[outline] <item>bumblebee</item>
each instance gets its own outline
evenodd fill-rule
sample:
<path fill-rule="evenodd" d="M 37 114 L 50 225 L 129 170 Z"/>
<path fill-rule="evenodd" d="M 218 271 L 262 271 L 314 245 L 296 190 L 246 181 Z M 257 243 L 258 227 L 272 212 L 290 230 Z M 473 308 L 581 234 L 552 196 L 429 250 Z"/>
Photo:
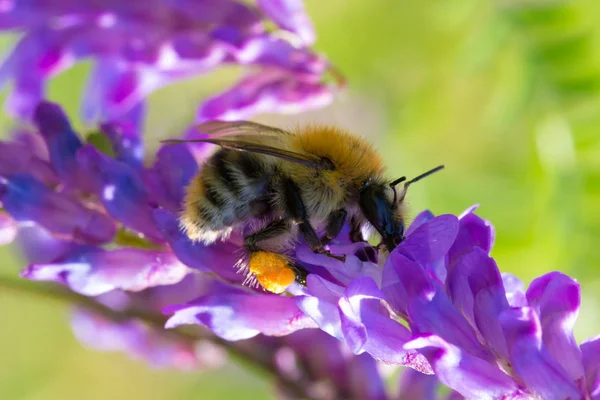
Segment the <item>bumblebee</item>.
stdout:
<path fill-rule="evenodd" d="M 203 124 L 197 128 L 208 138 L 193 140 L 168 140 L 170 144 L 196 142 L 209 143 L 220 146 L 191 181 L 187 188 L 180 223 L 190 239 L 208 244 L 228 238 L 233 232 L 241 232 L 248 255 L 247 267 L 250 279 L 261 284 L 268 291 L 281 294 L 294 280 L 302 282 L 305 273 L 286 253 L 300 234 L 314 252 L 342 260 L 343 256 L 332 255 L 324 246 L 338 236 L 346 222 L 350 222 L 350 237 L 352 241 L 362 241 L 364 230 L 373 230 L 381 236 L 381 245 L 391 251 L 404 239 L 405 221 L 404 199 L 408 188 L 411 184 L 443 168 L 439 166 L 411 180 L 404 177 L 391 181 L 384 177 L 385 167 L 381 156 L 366 140 L 333 126 L 305 126 L 292 132 L 248 121 L 231 122 L 216 121 Z M 403 187 L 398 193 L 396 186 L 403 182 Z"/>

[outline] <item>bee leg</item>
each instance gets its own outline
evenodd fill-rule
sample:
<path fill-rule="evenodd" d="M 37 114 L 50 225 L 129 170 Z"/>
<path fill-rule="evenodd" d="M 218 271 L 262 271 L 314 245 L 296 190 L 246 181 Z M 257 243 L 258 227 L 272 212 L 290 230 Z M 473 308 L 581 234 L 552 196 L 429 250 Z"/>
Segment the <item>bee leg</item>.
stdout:
<path fill-rule="evenodd" d="M 248 265 L 248 270 L 254 277 L 259 284 L 266 290 L 273 293 L 281 293 L 287 289 L 294 281 L 304 285 L 306 281 L 307 273 L 302 267 L 298 266 L 286 256 L 275 252 L 262 249 L 260 243 L 270 239 L 273 239 L 288 232 L 290 227 L 288 221 L 280 219 L 272 222 L 258 231 L 246 236 L 244 240 L 245 246 L 250 253 Z"/>
<path fill-rule="evenodd" d="M 303 221 L 299 223 L 299 228 L 312 251 L 318 254 L 322 254 L 340 261 L 345 262 L 346 257 L 342 255 L 334 255 L 328 250 L 323 247 L 323 245 L 311 225 L 307 221 Z"/>
<path fill-rule="evenodd" d="M 251 252 L 261 251 L 261 249 L 258 244 L 259 243 L 266 240 L 272 239 L 285 233 L 290 229 L 288 222 L 282 219 L 278 219 L 270 223 L 266 226 L 260 230 L 249 235 L 245 237 L 244 242 L 247 249 Z"/>
<path fill-rule="evenodd" d="M 340 256 L 334 255 L 328 250 L 324 249 L 323 245 L 320 240 L 315 231 L 308 220 L 306 209 L 301 197 L 299 189 L 295 183 L 290 179 L 286 179 L 283 183 L 283 190 L 285 198 L 285 205 L 287 214 L 295 220 L 303 236 L 313 252 L 320 254 L 327 255 L 328 257 L 337 259 L 343 262 L 345 261 L 345 256 Z"/>
<path fill-rule="evenodd" d="M 338 236 L 342 229 L 347 215 L 347 211 L 343 209 L 339 209 L 331 213 L 328 218 L 327 224 L 325 230 L 325 235 L 320 240 L 323 245 L 328 244 L 332 240 Z"/>
<path fill-rule="evenodd" d="M 353 217 L 351 220 L 350 240 L 354 243 L 359 242 L 363 242 L 364 240 L 362 233 L 361 227 L 357 220 Z"/>
<path fill-rule="evenodd" d="M 306 269 L 298 264 L 294 263 L 291 268 L 295 271 L 296 275 L 296 282 L 302 285 L 302 286 L 306 286 L 306 283 L 307 277 L 309 273 Z"/>

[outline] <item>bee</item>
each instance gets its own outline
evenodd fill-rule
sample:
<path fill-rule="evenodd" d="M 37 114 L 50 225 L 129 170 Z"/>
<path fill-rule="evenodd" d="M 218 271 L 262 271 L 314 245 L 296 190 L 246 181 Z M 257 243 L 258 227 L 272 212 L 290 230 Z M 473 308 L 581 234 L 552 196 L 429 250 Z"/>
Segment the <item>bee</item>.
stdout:
<path fill-rule="evenodd" d="M 295 281 L 302 282 L 307 275 L 286 252 L 300 234 L 313 252 L 342 260 L 343 256 L 332 254 L 325 246 L 339 235 L 344 225 L 349 221 L 351 241 L 363 241 L 362 232 L 369 229 L 378 233 L 381 238 L 380 245 L 391 251 L 404 239 L 405 223 L 404 198 L 410 185 L 444 167 L 439 166 L 408 181 L 404 177 L 394 180 L 384 178 L 385 168 L 381 155 L 366 140 L 334 126 L 306 126 L 293 132 L 248 121 L 229 122 L 215 121 L 199 125 L 198 130 L 210 137 L 196 140 L 167 140 L 170 144 L 196 142 L 215 144 L 220 147 L 205 163 L 187 187 L 180 223 L 190 239 L 208 244 L 225 239 L 234 232 L 242 232 L 245 248 L 249 253 L 247 265 L 249 277 L 270 292 L 281 293 Z M 398 193 L 396 186 L 403 182 L 403 188 Z"/>

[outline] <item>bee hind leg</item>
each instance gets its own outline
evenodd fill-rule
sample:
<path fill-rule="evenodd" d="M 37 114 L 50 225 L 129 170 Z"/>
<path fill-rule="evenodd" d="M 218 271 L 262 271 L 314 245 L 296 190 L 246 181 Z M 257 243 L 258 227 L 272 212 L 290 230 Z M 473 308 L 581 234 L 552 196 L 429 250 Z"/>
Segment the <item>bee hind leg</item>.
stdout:
<path fill-rule="evenodd" d="M 255 252 L 261 250 L 259 243 L 272 239 L 276 238 L 288 232 L 290 228 L 289 223 L 281 218 L 270 223 L 261 229 L 245 237 L 244 242 L 247 249 L 251 252 Z"/>
<path fill-rule="evenodd" d="M 250 254 L 248 269 L 265 290 L 275 293 L 281 293 L 290 285 L 295 281 L 305 285 L 307 273 L 305 269 L 297 265 L 284 255 L 261 248 L 260 243 L 275 238 L 289 232 L 290 226 L 288 222 L 284 220 L 277 220 L 272 222 L 260 230 L 249 235 L 245 239 L 245 245 Z"/>

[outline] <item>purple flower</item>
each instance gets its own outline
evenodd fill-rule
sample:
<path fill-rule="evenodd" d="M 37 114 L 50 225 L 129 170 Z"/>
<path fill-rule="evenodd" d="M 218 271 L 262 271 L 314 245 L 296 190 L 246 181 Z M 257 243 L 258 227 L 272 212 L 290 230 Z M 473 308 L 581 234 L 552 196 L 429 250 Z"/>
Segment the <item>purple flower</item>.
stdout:
<path fill-rule="evenodd" d="M 14 239 L 16 237 L 18 228 L 16 222 L 11 216 L 5 213 L 0 212 L 0 245 L 10 244 Z"/>
<path fill-rule="evenodd" d="M 159 148 L 155 160 L 142 164 L 140 154 L 141 140 L 132 140 L 130 127 L 105 124 L 94 141 L 80 138 L 57 105 L 42 102 L 35 110 L 38 133 L 21 133 L 5 145 L 28 154 L 27 165 L 0 161 L 0 199 L 4 208 L 0 216 L 4 242 L 14 239 L 29 261 L 21 276 L 30 279 L 57 282 L 82 295 L 92 296 L 116 312 L 135 312 L 123 320 L 116 321 L 78 310 L 72 323 L 80 341 L 104 350 L 119 350 L 159 366 L 190 368 L 212 363 L 201 359 L 190 340 L 170 339 L 180 325 L 194 325 L 213 340 L 257 357 L 290 381 L 323 399 L 344 396 L 379 399 L 389 398 L 382 385 L 381 364 L 406 366 L 418 372 L 405 372 L 400 385 L 407 395 L 435 398 L 435 388 L 443 384 L 452 390 L 451 398 L 600 398 L 600 363 L 598 337 L 578 345 L 572 333 L 580 302 L 579 284 L 560 272 L 552 272 L 533 281 L 527 290 L 516 277 L 501 273 L 490 253 L 495 235 L 491 224 L 476 215 L 474 206 L 460 216 L 420 213 L 408 229 L 406 238 L 390 255 L 380 254 L 367 243 L 351 243 L 347 228 L 328 246 L 333 253 L 346 255 L 345 262 L 312 252 L 301 240 L 295 248 L 296 260 L 308 273 L 305 287 L 295 283 L 282 296 L 264 292 L 260 287 L 244 287 L 244 276 L 235 267 L 244 254 L 240 238 L 234 233 L 228 240 L 208 246 L 192 242 L 179 228 L 178 215 L 185 187 L 211 151 L 206 144 L 192 144 Z M 282 396 L 295 398 L 290 387 L 280 386 Z M 151 323 L 138 316 L 152 314 Z"/>
<path fill-rule="evenodd" d="M 130 291 L 139 291 L 153 286 L 175 284 L 182 280 L 188 272 L 188 268 L 177 259 L 172 252 L 129 248 L 129 249 L 104 250 L 96 247 L 84 246 L 78 246 L 64 256 L 50 263 L 30 264 L 22 273 L 23 277 L 33 280 L 56 281 L 66 284 L 71 290 L 85 295 L 94 296 L 118 289 Z"/>
<path fill-rule="evenodd" d="M 13 81 L 13 89 L 8 100 L 8 110 L 18 116 L 30 118 L 36 105 L 45 95 L 47 80 L 85 59 L 91 58 L 95 63 L 84 96 L 82 111 L 85 122 L 113 120 L 117 119 L 138 125 L 143 114 L 143 100 L 151 92 L 174 81 L 209 72 L 223 65 L 244 65 L 258 71 L 207 103 L 199 113 L 199 120 L 233 117 L 261 112 L 297 111 L 317 107 L 331 100 L 332 86 L 323 80 L 330 66 L 324 57 L 311 51 L 309 47 L 315 40 L 315 32 L 300 0 L 260 0 L 255 6 L 243 1 L 230 0 L 196 1 L 151 0 L 140 3 L 107 0 L 85 3 L 68 0 L 30 1 L 10 1 L 0 9 L 0 29 L 24 33 L 0 67 L 0 87 Z M 280 28 L 270 32 L 265 26 L 272 21 Z"/>
<path fill-rule="evenodd" d="M 78 308 L 73 311 L 71 325 L 75 336 L 84 346 L 100 351 L 117 351 L 125 353 L 134 359 L 142 359 L 155 368 L 174 368 L 182 370 L 194 370 L 220 367 L 226 360 L 226 354 L 224 350 L 207 340 L 188 340 L 174 337 L 167 332 L 158 330 L 140 320 L 133 317 L 122 321 L 115 321 L 82 308 Z M 97 297 L 99 302 L 118 312 L 123 309 L 140 311 L 146 313 L 159 311 L 161 307 L 172 302 L 188 300 L 205 287 L 206 281 L 198 274 L 190 273 L 174 285 L 152 288 L 134 293 L 114 290 Z"/>
<path fill-rule="evenodd" d="M 412 254 L 412 247 L 401 244 L 386 262 L 383 273 L 385 283 L 383 289 L 392 308 L 406 319 L 414 336 L 403 348 L 418 351 L 426 357 L 439 380 L 466 398 L 578 398 L 589 398 L 593 393 L 586 381 L 587 370 L 596 368 L 598 360 L 591 365 L 583 362 L 586 345 L 578 346 L 573 335 L 573 327 L 580 303 L 579 285 L 572 279 L 559 272 L 552 272 L 533 281 L 525 294 L 506 291 L 520 291 L 522 287 L 514 277 L 501 275 L 494 261 L 489 255 L 493 232 L 489 223 L 476 216 L 471 209 L 461 216 L 455 242 L 446 254 L 440 257 L 449 269 L 445 281 L 439 280 L 436 275 L 427 272 L 429 266 L 440 260 L 421 258 L 423 254 L 434 254 L 432 245 L 439 246 L 438 235 L 430 236 L 430 250 Z M 429 224 L 441 217 L 437 217 L 417 228 L 412 235 L 418 235 Z"/>
<path fill-rule="evenodd" d="M 181 325 L 198 323 L 206 326 L 219 337 L 228 340 L 238 340 L 252 338 L 260 333 L 272 336 L 282 336 L 300 329 L 317 327 L 315 323 L 298 308 L 294 299 L 279 296 L 272 294 L 264 294 L 250 293 L 239 288 L 235 288 L 215 281 L 213 287 L 206 293 L 200 297 L 184 305 L 165 307 L 164 312 L 174 315 L 167 321 L 166 328 L 171 328 Z"/>
<path fill-rule="evenodd" d="M 312 329 L 298 331 L 282 338 L 262 338 L 262 341 L 279 348 L 275 355 L 278 367 L 284 372 L 292 376 L 299 376 L 303 369 L 305 374 L 309 376 L 313 382 L 308 392 L 316 398 L 334 399 L 339 398 L 349 398 L 371 400 L 383 400 L 388 398 L 384 382 L 384 377 L 379 368 L 381 366 L 373 358 L 366 354 L 356 356 L 346 350 L 343 344 L 320 330 Z"/>

